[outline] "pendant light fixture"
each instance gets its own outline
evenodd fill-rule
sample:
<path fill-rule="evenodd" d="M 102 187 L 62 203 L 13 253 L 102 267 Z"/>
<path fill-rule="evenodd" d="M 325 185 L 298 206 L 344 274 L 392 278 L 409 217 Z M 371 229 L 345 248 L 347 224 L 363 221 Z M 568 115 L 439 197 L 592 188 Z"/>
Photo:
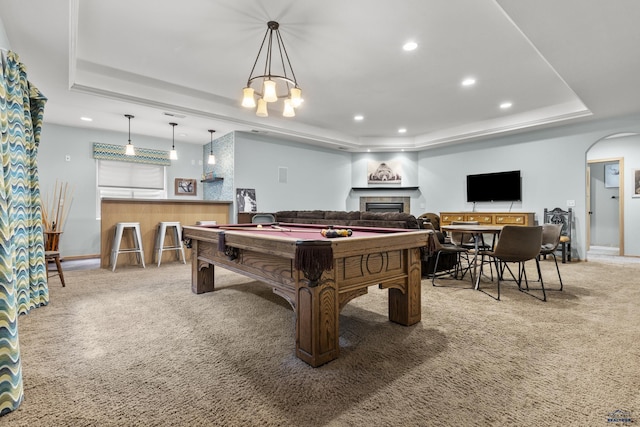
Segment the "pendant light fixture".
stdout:
<path fill-rule="evenodd" d="M 133 145 L 131 142 L 131 138 L 130 125 L 131 119 L 135 117 L 134 116 L 130 114 L 126 114 L 124 115 L 129 121 L 129 132 L 128 143 L 125 150 L 125 155 L 130 156 L 134 156 L 135 154 L 135 150 Z"/>
<path fill-rule="evenodd" d="M 302 102 L 301 92 L 279 30 L 279 23 L 275 21 L 268 21 L 267 29 L 243 93 L 242 106 L 248 108 L 256 108 L 256 115 L 260 117 L 268 117 L 267 103 L 272 103 L 284 98 L 283 117 L 295 117 L 295 108 L 300 106 Z M 265 52 L 264 74 L 253 74 L 264 50 Z M 261 86 L 255 89 L 251 85 Z M 281 58 L 273 58 L 274 54 Z M 272 58 L 274 67 L 272 71 Z M 258 98 L 256 104 L 255 94 Z M 277 90 L 280 85 L 280 91 Z"/>
<path fill-rule="evenodd" d="M 210 165 L 215 165 L 216 162 L 215 157 L 213 153 L 213 133 L 217 131 L 213 130 L 210 129 L 209 131 L 211 136 L 210 149 L 210 154 L 208 158 L 208 162 L 206 162 Z"/>
<path fill-rule="evenodd" d="M 178 123 L 169 123 L 172 127 L 172 148 L 170 151 L 169 156 L 170 160 L 177 160 L 178 158 L 177 152 L 175 149 L 175 127 Z"/>

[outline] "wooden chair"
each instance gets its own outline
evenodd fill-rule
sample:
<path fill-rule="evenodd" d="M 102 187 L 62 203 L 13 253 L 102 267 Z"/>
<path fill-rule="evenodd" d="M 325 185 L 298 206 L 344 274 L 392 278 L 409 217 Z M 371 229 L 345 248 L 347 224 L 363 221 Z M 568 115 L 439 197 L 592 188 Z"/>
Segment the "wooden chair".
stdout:
<path fill-rule="evenodd" d="M 566 211 L 558 207 L 557 207 L 552 210 L 544 209 L 544 218 L 543 222 L 546 224 L 562 224 L 562 229 L 559 243 L 562 251 L 562 263 L 570 262 L 571 258 L 572 226 L 572 216 L 573 218 L 572 208 L 568 208 Z"/>
<path fill-rule="evenodd" d="M 562 228 L 561 224 L 543 224 L 542 244 L 539 256 L 546 258 L 547 255 L 552 256 L 555 263 L 560 285 L 559 291 L 563 291 L 563 284 L 559 268 L 557 261 L 556 252 L 560 242 L 561 232 Z"/>
<path fill-rule="evenodd" d="M 52 275 L 59 275 L 63 287 L 65 287 L 64 275 L 60 260 L 60 253 L 58 248 L 60 236 L 63 231 L 54 231 L 44 230 L 45 250 L 45 266 L 47 273 L 47 280 L 50 276 L 49 263 L 54 262 L 56 266 L 57 272 Z"/>
<path fill-rule="evenodd" d="M 525 262 L 531 260 L 535 260 L 543 296 L 542 300 L 546 302 L 546 295 L 540 269 L 538 257 L 542 244 L 542 226 L 504 226 L 500 234 L 500 236 L 493 250 L 489 250 L 481 251 L 483 262 L 481 262 L 481 271 L 485 256 L 490 257 L 495 263 L 497 274 L 497 300 L 500 300 L 500 285 L 505 271 L 509 271 L 516 282 L 520 291 L 529 290 L 525 267 Z M 508 267 L 508 263 L 515 263 L 518 267 L 517 277 Z M 525 289 L 522 284 L 523 278 L 525 282 Z"/>

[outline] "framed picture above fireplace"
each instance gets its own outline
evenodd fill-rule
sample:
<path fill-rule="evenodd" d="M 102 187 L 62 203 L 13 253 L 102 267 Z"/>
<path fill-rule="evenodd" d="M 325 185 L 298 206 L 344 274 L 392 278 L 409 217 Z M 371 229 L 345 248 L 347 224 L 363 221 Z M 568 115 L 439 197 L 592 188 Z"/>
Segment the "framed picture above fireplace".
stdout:
<path fill-rule="evenodd" d="M 402 170 L 400 161 L 369 161 L 367 171 L 367 182 L 370 184 L 402 184 Z"/>

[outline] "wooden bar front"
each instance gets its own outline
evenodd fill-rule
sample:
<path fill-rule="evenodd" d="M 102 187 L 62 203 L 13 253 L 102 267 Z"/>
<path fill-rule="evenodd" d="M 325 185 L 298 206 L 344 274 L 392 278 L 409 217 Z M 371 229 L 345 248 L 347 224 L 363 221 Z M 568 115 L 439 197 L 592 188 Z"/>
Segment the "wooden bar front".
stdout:
<path fill-rule="evenodd" d="M 110 264 L 110 256 L 116 222 L 139 222 L 141 227 L 142 241 L 147 267 L 152 264 L 156 230 L 159 222 L 166 221 L 180 221 L 181 225 L 195 225 L 197 221 L 215 221 L 219 224 L 227 224 L 230 220 L 231 201 L 185 200 L 163 199 L 102 199 L 101 204 L 101 268 L 108 268 Z M 135 255 L 129 254 L 119 254 L 118 265 L 135 264 Z M 162 262 L 176 260 L 176 251 L 165 251 L 162 256 Z M 133 245 L 128 235 L 123 237 L 123 245 Z M 190 250 L 185 248 L 187 261 L 190 257 Z"/>

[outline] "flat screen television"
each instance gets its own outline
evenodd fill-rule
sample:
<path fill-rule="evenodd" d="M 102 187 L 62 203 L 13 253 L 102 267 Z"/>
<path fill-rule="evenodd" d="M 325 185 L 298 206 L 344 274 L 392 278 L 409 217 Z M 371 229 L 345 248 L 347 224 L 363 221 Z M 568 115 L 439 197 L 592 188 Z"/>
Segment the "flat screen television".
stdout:
<path fill-rule="evenodd" d="M 521 201 L 521 179 L 520 170 L 512 171 L 471 175 L 467 175 L 467 202 L 483 202 L 506 201 Z"/>

